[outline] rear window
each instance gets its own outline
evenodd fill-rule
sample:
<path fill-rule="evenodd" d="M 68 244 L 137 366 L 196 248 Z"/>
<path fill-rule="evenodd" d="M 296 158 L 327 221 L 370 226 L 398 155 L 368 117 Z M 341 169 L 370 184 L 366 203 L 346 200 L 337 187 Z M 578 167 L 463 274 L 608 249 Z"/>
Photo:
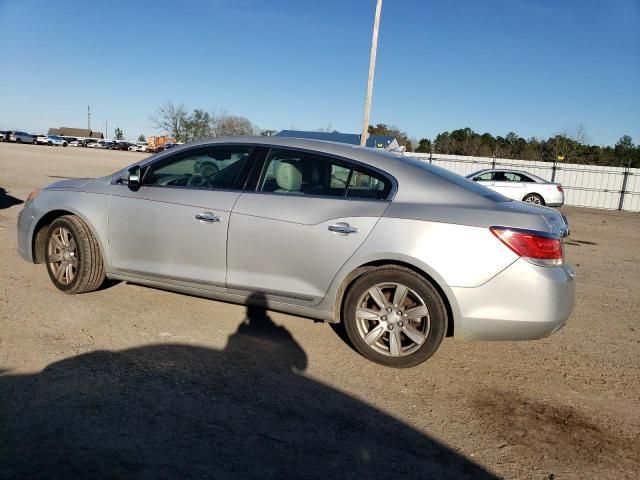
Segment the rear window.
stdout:
<path fill-rule="evenodd" d="M 412 158 L 404 156 L 403 160 L 411 164 L 449 181 L 467 190 L 490 199 L 490 200 L 498 202 L 510 202 L 512 200 L 480 184 L 462 176 L 440 167 Z"/>

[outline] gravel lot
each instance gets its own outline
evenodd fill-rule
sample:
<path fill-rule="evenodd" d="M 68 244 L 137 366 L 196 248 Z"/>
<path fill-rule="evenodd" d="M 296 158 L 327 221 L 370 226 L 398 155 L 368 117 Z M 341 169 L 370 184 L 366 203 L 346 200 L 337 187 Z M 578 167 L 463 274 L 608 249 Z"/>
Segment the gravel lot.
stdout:
<path fill-rule="evenodd" d="M 111 284 L 94 293 L 69 297 L 52 287 L 44 267 L 23 262 L 16 253 L 16 217 L 29 191 L 62 178 L 105 175 L 141 158 L 144 154 L 6 144 L 0 145 L 0 218 L 0 477 L 199 478 L 323 477 L 328 478 L 398 477 L 427 478 L 638 478 L 640 459 L 640 214 L 564 208 L 573 229 L 566 251 L 578 274 L 577 306 L 567 326 L 553 337 L 534 342 L 468 343 L 446 339 L 431 361 L 410 370 L 393 370 L 370 363 L 353 352 L 328 325 L 278 313 L 175 294 L 124 283 Z"/>

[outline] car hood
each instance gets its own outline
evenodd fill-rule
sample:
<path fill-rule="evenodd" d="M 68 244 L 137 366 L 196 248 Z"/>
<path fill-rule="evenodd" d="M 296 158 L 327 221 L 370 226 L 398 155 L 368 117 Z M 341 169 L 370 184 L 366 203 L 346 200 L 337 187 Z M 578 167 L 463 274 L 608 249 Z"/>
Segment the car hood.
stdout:
<path fill-rule="evenodd" d="M 73 189 L 80 188 L 86 185 L 94 179 L 90 178 L 78 178 L 74 179 L 68 179 L 55 182 L 44 188 L 46 189 Z"/>

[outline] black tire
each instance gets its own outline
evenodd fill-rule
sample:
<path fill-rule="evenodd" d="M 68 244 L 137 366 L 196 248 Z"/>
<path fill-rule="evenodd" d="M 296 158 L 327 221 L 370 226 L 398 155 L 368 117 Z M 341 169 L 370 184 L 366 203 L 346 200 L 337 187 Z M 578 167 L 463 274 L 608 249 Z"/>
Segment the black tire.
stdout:
<path fill-rule="evenodd" d="M 388 266 L 375 269 L 357 278 L 349 289 L 344 302 L 342 312 L 342 320 L 346 334 L 352 345 L 358 352 L 371 361 L 390 367 L 401 368 L 413 367 L 429 359 L 439 347 L 447 331 L 447 315 L 445 306 L 440 295 L 433 285 L 410 269 L 394 266 Z M 358 329 L 358 321 L 356 317 L 356 310 L 359 302 L 373 286 L 387 283 L 396 283 L 407 287 L 421 298 L 428 311 L 428 321 L 425 317 L 420 322 L 429 322 L 425 332 L 426 336 L 422 344 L 416 344 L 400 329 L 402 339 L 401 346 L 408 343 L 408 347 L 400 348 L 415 348 L 413 352 L 398 356 L 381 353 L 366 343 Z M 382 333 L 390 340 L 391 332 Z M 402 327 L 402 323 L 396 323 L 395 328 Z M 384 343 L 385 338 L 380 336 L 380 342 Z M 407 306 L 408 310 L 415 306 Z M 391 302 L 391 298 L 386 299 Z"/>
<path fill-rule="evenodd" d="M 20 138 L 16 138 L 15 142 L 18 143 L 22 143 L 22 140 Z"/>
<path fill-rule="evenodd" d="M 59 290 L 69 294 L 85 293 L 98 289 L 105 280 L 104 265 L 98 242 L 86 224 L 79 217 L 71 215 L 65 215 L 54 220 L 49 227 L 46 236 L 44 257 L 47 270 L 52 281 Z M 59 228 L 63 228 L 70 232 L 75 243 L 75 256 L 77 260 L 77 265 L 73 279 L 68 283 L 58 280 L 55 274 L 54 267 L 50 261 L 50 243 L 54 234 Z"/>
<path fill-rule="evenodd" d="M 545 202 L 543 198 L 539 195 L 534 193 L 529 193 L 524 197 L 522 201 L 528 203 L 545 206 Z"/>
<path fill-rule="evenodd" d="M 53 146 L 53 144 L 50 140 L 49 142 L 47 142 L 48 147 L 49 146 Z"/>

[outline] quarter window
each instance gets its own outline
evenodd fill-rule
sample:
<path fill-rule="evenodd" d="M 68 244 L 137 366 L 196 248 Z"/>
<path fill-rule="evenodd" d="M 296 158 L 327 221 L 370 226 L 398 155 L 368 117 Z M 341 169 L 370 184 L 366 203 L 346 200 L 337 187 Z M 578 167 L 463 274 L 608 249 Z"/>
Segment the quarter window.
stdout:
<path fill-rule="evenodd" d="M 386 179 L 379 175 L 356 168 L 352 173 L 347 194 L 347 198 L 364 198 L 382 200 L 387 198 L 391 189 L 391 183 Z"/>
<path fill-rule="evenodd" d="M 151 186 L 187 187 L 197 189 L 242 189 L 236 184 L 244 171 L 243 167 L 247 162 L 253 147 L 245 146 L 237 146 L 233 147 L 209 147 L 193 151 L 189 151 L 175 155 L 151 165 L 145 177 L 144 185 Z"/>

